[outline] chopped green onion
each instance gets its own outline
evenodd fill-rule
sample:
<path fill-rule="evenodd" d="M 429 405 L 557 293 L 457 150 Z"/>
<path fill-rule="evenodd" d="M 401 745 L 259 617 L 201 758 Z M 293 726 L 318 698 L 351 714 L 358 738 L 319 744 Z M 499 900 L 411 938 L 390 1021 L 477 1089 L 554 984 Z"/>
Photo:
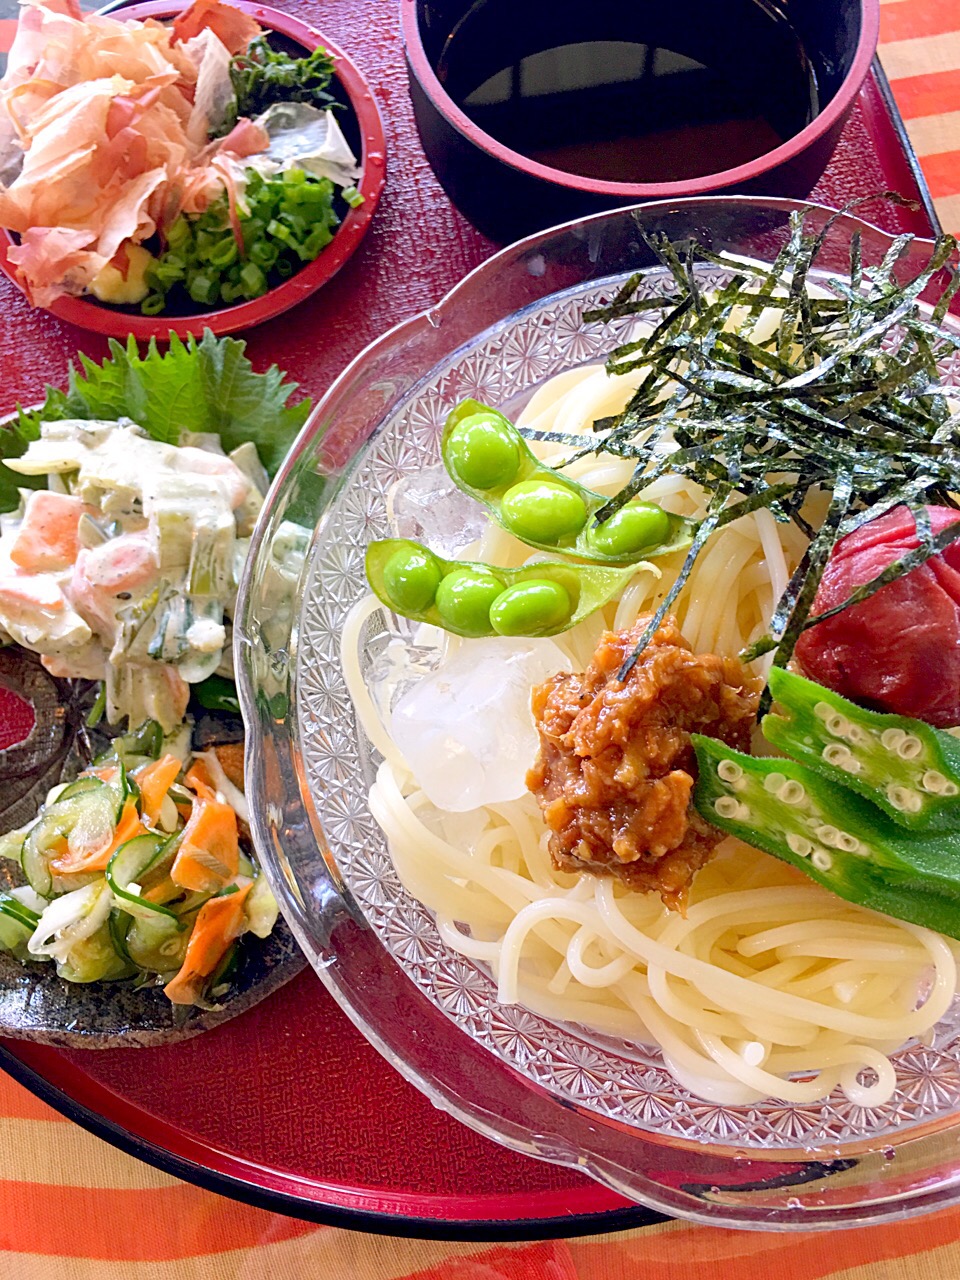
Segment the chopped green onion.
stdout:
<path fill-rule="evenodd" d="M 271 179 L 250 168 L 239 223 L 242 250 L 235 235 L 226 198 L 219 199 L 200 215 L 180 215 L 170 227 L 167 238 L 168 249 L 150 266 L 146 280 L 152 291 L 139 308 L 144 315 L 159 315 L 170 304 L 183 306 L 187 300 L 199 306 L 228 305 L 259 296 L 316 257 L 333 238 L 338 221 L 334 208 L 334 183 L 295 167 Z"/>
<path fill-rule="evenodd" d="M 92 707 L 85 720 L 87 727 L 92 728 L 96 727 L 103 717 L 106 706 L 106 688 L 104 682 L 100 682 L 96 699 Z"/>
<path fill-rule="evenodd" d="M 222 268 L 231 265 L 239 257 L 236 239 L 231 234 L 218 243 L 211 251 L 207 260 L 210 265 Z"/>
<path fill-rule="evenodd" d="M 249 296 L 258 296 L 267 291 L 267 282 L 265 274 L 256 264 L 251 262 L 246 264 L 241 271 L 241 282 Z"/>
<path fill-rule="evenodd" d="M 188 280 L 188 291 L 194 302 L 210 306 L 218 300 L 220 289 L 219 282 L 215 274 L 199 271 Z"/>
<path fill-rule="evenodd" d="M 276 264 L 281 251 L 273 244 L 266 240 L 254 242 L 249 252 L 250 260 L 267 271 Z"/>

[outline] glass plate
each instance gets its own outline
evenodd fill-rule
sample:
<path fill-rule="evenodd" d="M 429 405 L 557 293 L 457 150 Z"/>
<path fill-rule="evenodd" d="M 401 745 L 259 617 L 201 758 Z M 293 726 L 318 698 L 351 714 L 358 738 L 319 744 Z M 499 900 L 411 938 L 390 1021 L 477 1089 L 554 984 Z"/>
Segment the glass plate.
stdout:
<path fill-rule="evenodd" d="M 481 967 L 444 947 L 430 914 L 403 890 L 365 801 L 378 756 L 355 722 L 339 663 L 340 634 L 348 608 L 366 592 L 362 558 L 369 539 L 388 535 L 386 495 L 398 480 L 437 465 L 439 432 L 448 410 L 466 395 L 516 410 L 545 378 L 580 364 L 602 360 L 615 340 L 611 328 L 583 323 L 582 311 L 609 298 L 627 276 L 651 258 L 640 231 L 695 236 L 713 247 L 771 261 L 783 240 L 790 201 L 717 198 L 617 211 L 548 232 L 506 250 L 473 273 L 433 311 L 393 331 L 357 359 L 321 402 L 274 488 L 243 586 L 237 657 L 248 724 L 248 780 L 259 816 L 258 842 L 294 932 L 330 990 L 377 1048 L 434 1101 L 490 1136 L 540 1157 L 579 1166 L 616 1190 L 671 1213 L 742 1226 L 837 1225 L 931 1208 L 955 1196 L 957 1173 L 947 1134 L 960 1104 L 960 1023 L 946 1019 L 930 1045 L 908 1045 L 897 1055 L 898 1089 L 889 1105 L 866 1111 L 837 1093 L 819 1105 L 722 1106 L 700 1100 L 675 1083 L 656 1050 L 613 1041 L 496 1001 L 495 984 Z M 829 231 L 823 265 L 842 271 L 853 227 L 861 231 L 868 261 L 882 257 L 890 237 L 846 216 Z M 362 662 L 374 662 L 385 634 L 383 615 L 373 615 L 362 640 Z M 903 264 L 907 270 L 926 255 L 917 246 Z M 960 361 L 942 373 L 960 386 Z"/>

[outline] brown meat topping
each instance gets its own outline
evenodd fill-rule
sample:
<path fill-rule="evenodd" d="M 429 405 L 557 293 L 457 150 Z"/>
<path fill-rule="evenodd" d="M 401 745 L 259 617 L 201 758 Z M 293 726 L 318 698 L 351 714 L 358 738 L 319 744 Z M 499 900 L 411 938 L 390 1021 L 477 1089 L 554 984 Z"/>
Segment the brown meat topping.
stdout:
<path fill-rule="evenodd" d="M 693 875 L 709 859 L 723 835 L 700 817 L 690 802 L 696 767 L 690 732 L 716 737 L 736 748 L 747 749 L 757 710 L 759 687 L 736 660 L 692 652 L 673 618 L 666 618 L 623 683 L 616 674 L 647 624 L 641 617 L 632 629 L 604 633 L 586 673 L 555 675 L 533 690 L 532 707 L 540 737 L 540 752 L 526 779 L 551 830 L 550 850 L 557 869 L 612 874 L 639 890 L 657 890 L 667 905 L 682 910 Z"/>

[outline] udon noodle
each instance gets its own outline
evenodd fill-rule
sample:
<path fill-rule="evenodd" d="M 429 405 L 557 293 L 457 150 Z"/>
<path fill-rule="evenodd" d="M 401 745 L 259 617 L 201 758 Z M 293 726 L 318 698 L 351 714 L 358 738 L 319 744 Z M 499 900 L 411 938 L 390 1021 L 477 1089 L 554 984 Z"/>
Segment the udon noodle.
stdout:
<path fill-rule="evenodd" d="M 365 621 L 381 605 L 369 596 L 350 615 L 343 639 L 344 673 L 364 728 L 384 758 L 370 793 L 370 809 L 383 830 L 402 885 L 433 912 L 444 944 L 488 969 L 496 981 L 500 1002 L 521 1004 L 547 1018 L 582 1025 L 586 1033 L 657 1046 L 678 1081 L 703 1098 L 734 1105 L 772 1096 L 794 1103 L 813 1103 L 839 1086 L 854 1102 L 871 1107 L 890 1099 L 896 1082 L 889 1055 L 910 1038 L 925 1038 L 950 1006 L 956 991 L 955 944 L 928 930 L 844 902 L 771 857 L 730 839 L 694 881 L 685 916 L 665 908 L 656 894 L 638 894 L 610 877 L 558 872 L 551 865 L 546 828 L 531 794 L 458 812 L 428 801 L 361 676 L 357 650 Z M 773 608 L 804 549 L 803 534 L 762 509 L 726 526 L 710 539 L 674 609 L 681 629 L 694 650 L 733 656 L 764 632 Z M 632 375 L 613 378 L 595 366 L 565 372 L 542 386 L 525 408 L 518 425 L 567 433 L 590 431 L 594 420 L 621 410 L 637 381 Z M 683 552 L 639 568 L 617 602 L 554 639 L 558 668 L 584 669 L 604 627 L 626 627 L 658 603 L 681 567 Z M 578 460 L 567 472 L 595 490 L 613 495 L 629 478 L 631 462 L 603 453 Z M 530 549 L 490 521 L 479 543 L 464 549 L 463 557 L 512 566 L 531 559 Z M 702 516 L 705 498 L 695 484 L 664 474 L 641 494 L 677 513 Z M 417 642 L 442 646 L 444 663 L 471 642 L 430 631 Z M 556 464 L 565 456 L 559 446 L 538 444 L 541 456 Z"/>

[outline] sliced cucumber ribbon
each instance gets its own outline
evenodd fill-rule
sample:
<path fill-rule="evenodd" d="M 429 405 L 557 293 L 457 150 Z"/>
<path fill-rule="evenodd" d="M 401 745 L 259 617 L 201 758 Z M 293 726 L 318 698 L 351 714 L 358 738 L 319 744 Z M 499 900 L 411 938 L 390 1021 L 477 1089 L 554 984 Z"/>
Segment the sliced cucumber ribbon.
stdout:
<path fill-rule="evenodd" d="M 177 920 L 176 914 L 167 907 L 147 901 L 133 885 L 137 885 L 144 875 L 157 869 L 173 852 L 180 836 L 166 837 L 149 833 L 135 837 L 120 846 L 112 856 L 105 872 L 107 882 L 118 906 L 132 916 L 149 919 L 158 916 L 165 916 Z"/>

